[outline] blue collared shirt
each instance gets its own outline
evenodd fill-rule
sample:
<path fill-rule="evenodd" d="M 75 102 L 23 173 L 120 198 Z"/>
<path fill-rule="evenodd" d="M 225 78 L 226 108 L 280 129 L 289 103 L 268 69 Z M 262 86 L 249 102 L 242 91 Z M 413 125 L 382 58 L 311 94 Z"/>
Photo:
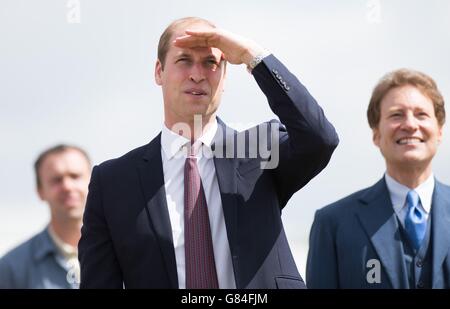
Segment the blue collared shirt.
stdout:
<path fill-rule="evenodd" d="M 394 179 L 386 172 L 385 177 L 386 184 L 388 189 L 393 207 L 396 214 L 400 222 L 404 227 L 404 223 L 407 212 L 406 197 L 408 192 L 412 189 L 398 182 Z M 426 181 L 421 184 L 416 188 L 412 188 L 418 193 L 420 200 L 419 206 L 424 213 L 427 219 L 431 209 L 432 197 L 435 183 L 433 174 Z"/>
<path fill-rule="evenodd" d="M 7 289 L 58 289 L 62 288 L 65 289 L 78 288 L 79 282 L 75 280 L 71 270 L 63 267 L 61 261 L 61 257 L 46 228 L 41 232 L 9 252 L 0 259 L 0 288 Z"/>

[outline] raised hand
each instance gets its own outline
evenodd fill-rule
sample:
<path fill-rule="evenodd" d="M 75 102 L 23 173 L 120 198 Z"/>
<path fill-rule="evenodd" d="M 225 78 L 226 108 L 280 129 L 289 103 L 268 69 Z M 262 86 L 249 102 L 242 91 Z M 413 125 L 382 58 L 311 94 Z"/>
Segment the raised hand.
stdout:
<path fill-rule="evenodd" d="M 205 27 L 200 29 L 192 30 L 185 30 L 186 35 L 175 38 L 174 42 L 175 46 L 182 48 L 211 47 L 217 48 L 221 50 L 223 54 L 223 58 L 231 64 L 244 64 L 248 65 L 255 56 L 262 53 L 265 51 L 261 46 L 250 40 L 222 29 Z"/>

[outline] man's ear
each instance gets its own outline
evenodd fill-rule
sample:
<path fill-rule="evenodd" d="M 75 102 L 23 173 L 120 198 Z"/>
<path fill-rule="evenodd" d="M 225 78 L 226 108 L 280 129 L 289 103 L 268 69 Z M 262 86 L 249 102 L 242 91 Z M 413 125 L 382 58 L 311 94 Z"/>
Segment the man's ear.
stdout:
<path fill-rule="evenodd" d="M 46 200 L 41 186 L 38 186 L 36 189 L 37 192 L 39 197 L 42 201 L 45 201 Z"/>
<path fill-rule="evenodd" d="M 380 135 L 378 127 L 372 129 L 372 139 L 374 144 L 379 147 L 380 139 Z"/>
<path fill-rule="evenodd" d="M 227 61 L 223 59 L 221 60 L 222 72 L 222 80 L 223 78 L 222 85 L 222 92 L 226 91 L 225 90 L 226 70 L 227 72 Z"/>
<path fill-rule="evenodd" d="M 159 59 L 156 61 L 155 70 L 155 80 L 157 84 L 161 86 L 162 84 L 162 77 L 163 69 L 162 64 Z"/>
<path fill-rule="evenodd" d="M 226 75 L 227 67 L 227 62 L 226 60 L 222 60 L 223 62 L 223 76 L 225 79 Z"/>
<path fill-rule="evenodd" d="M 437 140 L 438 146 L 441 143 L 443 134 L 443 126 L 439 126 L 439 128 Z"/>

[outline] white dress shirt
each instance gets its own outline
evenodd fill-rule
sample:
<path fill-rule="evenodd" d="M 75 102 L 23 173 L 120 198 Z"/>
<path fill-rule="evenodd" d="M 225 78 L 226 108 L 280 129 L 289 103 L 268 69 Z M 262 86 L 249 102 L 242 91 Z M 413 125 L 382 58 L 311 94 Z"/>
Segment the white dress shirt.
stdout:
<path fill-rule="evenodd" d="M 198 139 L 197 143 L 202 143 L 197 154 L 197 163 L 203 186 L 208 209 L 216 268 L 218 280 L 219 288 L 226 289 L 232 289 L 236 288 L 230 249 L 228 240 L 221 199 L 211 148 L 211 144 L 218 127 L 217 120 L 208 128 L 208 126 L 202 136 Z M 184 137 L 177 134 L 163 125 L 161 137 L 161 152 L 163 167 L 166 197 L 171 226 L 175 252 L 179 289 L 185 288 L 185 258 L 184 235 L 184 168 L 187 150 L 186 146 L 190 141 Z"/>
<path fill-rule="evenodd" d="M 395 180 L 386 172 L 385 177 L 386 184 L 390 195 L 391 200 L 394 210 L 402 225 L 404 227 L 404 223 L 407 213 L 407 209 L 408 209 L 406 201 L 407 193 L 412 189 L 400 183 Z M 417 187 L 413 189 L 417 192 L 420 198 L 420 202 L 419 206 L 424 213 L 427 220 L 431 209 L 432 198 L 435 182 L 433 174 L 432 173 L 428 179 Z"/>

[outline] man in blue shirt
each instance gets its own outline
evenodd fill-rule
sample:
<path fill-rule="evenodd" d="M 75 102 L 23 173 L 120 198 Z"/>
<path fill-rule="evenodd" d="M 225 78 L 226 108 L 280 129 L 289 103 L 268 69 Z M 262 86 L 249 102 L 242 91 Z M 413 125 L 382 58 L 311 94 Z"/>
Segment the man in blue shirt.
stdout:
<path fill-rule="evenodd" d="M 77 246 L 80 236 L 80 232 L 90 177 L 91 163 L 85 151 L 78 147 L 65 145 L 58 145 L 43 152 L 35 162 L 35 169 L 38 194 L 42 200 L 48 203 L 50 211 L 50 222 L 44 230 L 9 252 L 0 259 L 0 288 L 78 288 L 79 282 L 79 266 L 77 258 Z"/>

